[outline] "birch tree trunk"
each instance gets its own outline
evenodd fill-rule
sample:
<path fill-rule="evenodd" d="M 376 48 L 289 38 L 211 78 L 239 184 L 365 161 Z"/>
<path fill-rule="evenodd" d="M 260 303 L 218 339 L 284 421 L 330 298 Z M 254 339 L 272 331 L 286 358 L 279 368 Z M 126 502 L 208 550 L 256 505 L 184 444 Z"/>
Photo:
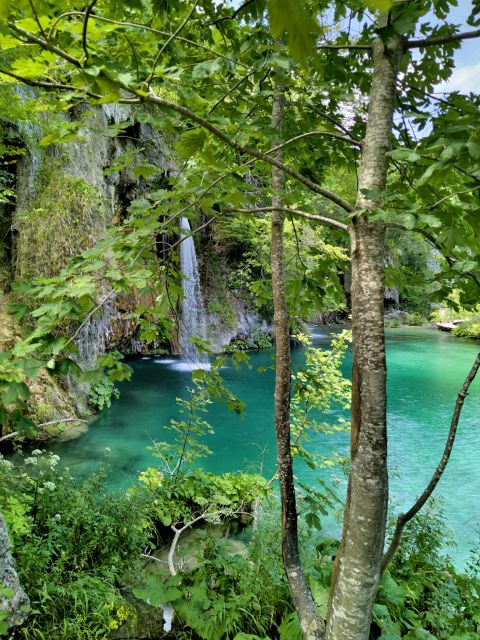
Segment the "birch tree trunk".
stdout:
<path fill-rule="evenodd" d="M 342 538 L 334 569 L 326 634 L 326 640 L 368 640 L 372 611 L 378 587 L 385 532 L 388 495 L 386 407 L 386 370 L 384 336 L 384 223 L 370 220 L 364 211 L 376 207 L 375 199 L 363 194 L 363 190 L 383 191 L 386 184 L 393 114 L 398 70 L 403 48 L 401 37 L 395 36 L 386 43 L 378 39 L 373 46 L 374 66 L 370 95 L 367 126 L 363 149 L 356 209 L 363 210 L 353 220 L 350 227 L 352 254 L 352 314 L 353 350 L 351 451 L 351 464 Z"/>
<path fill-rule="evenodd" d="M 284 212 L 273 209 L 271 221 L 271 262 L 275 336 L 276 363 L 275 371 L 274 415 L 276 435 L 278 476 L 281 495 L 282 517 L 281 521 L 282 533 L 282 556 L 293 602 L 299 618 L 305 640 L 312 640 L 323 637 L 324 628 L 323 621 L 318 619 L 315 605 L 301 565 L 298 544 L 297 515 L 290 436 L 291 353 L 290 348 L 289 322 L 285 292 L 284 257 L 283 237 L 284 229 Z M 284 178 L 284 171 L 272 166 L 272 207 L 283 207 Z M 272 127 L 281 132 L 284 113 L 284 95 L 282 85 L 277 85 L 272 108 Z M 278 160 L 282 160 L 282 149 L 273 154 Z M 273 146 L 277 145 L 278 141 L 273 140 Z"/>

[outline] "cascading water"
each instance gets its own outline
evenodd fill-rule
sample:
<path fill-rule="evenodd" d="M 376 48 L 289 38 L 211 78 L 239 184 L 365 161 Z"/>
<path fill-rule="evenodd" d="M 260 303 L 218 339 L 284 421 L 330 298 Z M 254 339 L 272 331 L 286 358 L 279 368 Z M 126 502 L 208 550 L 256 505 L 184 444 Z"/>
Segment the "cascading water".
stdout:
<path fill-rule="evenodd" d="M 197 258 L 193 239 L 191 235 L 191 228 L 187 218 L 182 217 L 180 222 L 181 232 L 180 255 L 180 266 L 182 274 L 182 286 L 184 296 L 180 304 L 179 333 L 179 341 L 183 357 L 188 363 L 197 364 L 206 361 L 199 353 L 196 347 L 192 342 L 190 338 L 197 338 L 206 339 L 207 316 L 206 316 L 203 297 L 201 289 Z"/>

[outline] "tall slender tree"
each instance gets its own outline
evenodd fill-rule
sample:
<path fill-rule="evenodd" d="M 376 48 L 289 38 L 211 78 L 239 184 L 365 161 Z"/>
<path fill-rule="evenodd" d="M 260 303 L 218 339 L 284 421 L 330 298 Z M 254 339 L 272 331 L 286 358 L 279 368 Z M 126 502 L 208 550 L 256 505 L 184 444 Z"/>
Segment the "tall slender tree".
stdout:
<path fill-rule="evenodd" d="M 282 86 L 273 89 L 271 127 L 266 122 L 265 98 L 270 96 L 269 76 L 276 65 L 287 69 L 291 63 L 266 34 L 263 2 L 246 2 L 236 10 L 207 1 L 158 5 L 153 13 L 149 3 L 141 2 L 121 15 L 116 2 L 99 2 L 81 11 L 71 10 L 66 2 L 44 2 L 34 11 L 35 3 L 20 1 L 1 14 L 3 30 L 0 39 L 7 53 L 0 62 L 1 77 L 58 93 L 68 100 L 74 96 L 93 103 L 112 102 L 151 107 L 161 114 L 170 114 L 169 125 L 182 129 L 183 150 L 212 170 L 212 180 L 207 188 L 193 171 L 194 198 L 184 205 L 192 190 L 177 185 L 178 207 L 171 220 L 193 206 L 204 206 L 214 213 L 211 198 L 231 212 L 243 208 L 232 194 L 253 163 L 272 166 L 272 206 L 257 209 L 272 212 L 272 283 L 277 341 L 277 371 L 275 403 L 285 568 L 306 638 L 323 636 L 302 571 L 298 552 L 292 464 L 289 448 L 290 353 L 283 273 L 282 237 L 284 212 L 345 229 L 349 224 L 352 262 L 352 314 L 354 353 L 352 404 L 351 465 L 341 546 L 336 559 L 326 630 L 328 640 L 368 640 L 373 605 L 382 569 L 388 495 L 385 350 L 383 323 L 385 228 L 390 224 L 418 231 L 449 256 L 452 229 L 460 223 L 471 228 L 463 259 L 461 252 L 446 261 L 478 288 L 478 256 L 472 248 L 479 235 L 469 218 L 479 204 L 469 200 L 469 211 L 453 221 L 441 213 L 441 201 L 451 197 L 451 191 L 430 192 L 417 183 L 411 191 L 418 204 L 411 220 L 397 210 L 406 203 L 399 197 L 389 209 L 386 199 L 392 144 L 399 145 L 393 115 L 399 99 L 399 68 L 404 68 L 402 82 L 408 81 L 413 66 L 423 94 L 439 76 L 440 62 L 451 64 L 452 49 L 464 39 L 480 36 L 478 29 L 461 33 L 452 25 L 443 29 L 422 25 L 422 39 L 415 39 L 416 25 L 429 9 L 444 17 L 453 2 L 371 2 L 390 8 L 374 28 L 365 22 L 365 3 L 352 1 L 351 18 L 360 24 L 361 40 L 352 43 L 348 29 L 341 31 L 333 41 L 318 43 L 319 55 L 331 55 L 332 64 L 308 67 L 305 61 L 316 60 L 312 48 L 320 29 L 303 4 L 270 0 L 270 18 L 275 38 L 285 32 L 293 59 L 303 61 L 303 71 L 287 78 L 292 85 L 291 104 L 299 104 L 297 117 L 287 117 Z M 337 161 L 343 146 L 362 150 L 356 204 L 326 187 L 314 160 Z M 442 144 L 439 156 L 437 139 L 431 147 L 418 151 L 406 148 L 408 162 L 420 162 L 427 178 L 439 167 L 456 170 L 462 158 Z M 369 104 L 367 122 L 360 113 L 349 129 L 341 119 L 346 87 Z M 345 4 L 324 1 L 313 9 L 345 16 Z M 232 107 L 231 95 L 245 94 L 246 114 Z M 280 141 L 279 133 L 287 121 L 297 126 L 289 139 Z M 282 195 L 288 183 L 290 202 L 305 202 L 307 210 L 285 205 Z M 459 166 L 469 184 L 480 180 L 474 168 Z M 445 234 L 435 235 L 435 221 L 428 209 L 434 207 Z M 411 49 L 421 49 L 423 55 L 413 64 L 407 57 Z M 302 151 L 288 155 L 291 145 L 312 143 Z M 464 146 L 472 158 L 477 151 L 469 137 Z M 222 73 L 232 81 L 226 92 L 218 77 Z M 223 194 L 213 188 L 220 183 L 230 185 Z M 472 11 L 470 23 L 477 27 L 478 12 Z M 151 207 L 163 213 L 161 200 Z M 338 87 L 326 86 L 333 75 Z M 158 231 L 155 215 L 151 233 Z M 265 55 L 257 54 L 260 41 Z M 441 55 L 430 54 L 440 47 Z"/>

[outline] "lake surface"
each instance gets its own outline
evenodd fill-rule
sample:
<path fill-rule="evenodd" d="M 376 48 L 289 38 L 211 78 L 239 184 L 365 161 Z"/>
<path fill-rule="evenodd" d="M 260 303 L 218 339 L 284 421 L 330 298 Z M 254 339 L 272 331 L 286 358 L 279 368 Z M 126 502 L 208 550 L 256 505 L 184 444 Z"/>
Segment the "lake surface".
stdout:
<path fill-rule="evenodd" d="M 429 481 L 443 450 L 457 394 L 476 356 L 478 345 L 461 341 L 434 329 L 404 328 L 387 330 L 388 396 L 390 487 L 393 509 L 408 508 Z M 167 441 L 172 437 L 164 428 L 172 418 L 179 418 L 176 397 L 186 397 L 186 388 L 191 378 L 190 367 L 177 359 L 159 357 L 129 361 L 135 372 L 131 382 L 119 384 L 121 396 L 91 424 L 87 431 L 75 439 L 50 443 L 49 449 L 59 454 L 75 475 L 92 473 L 106 460 L 111 467 L 110 484 L 120 488 L 129 486 L 141 470 L 156 463 L 148 448 L 154 440 Z M 228 365 L 221 370 L 225 384 L 248 405 L 241 418 L 221 404 L 212 404 L 207 418 L 216 433 L 205 438 L 214 455 L 201 461 L 202 468 L 216 472 L 246 470 L 261 471 L 269 478 L 276 472 L 272 401 L 274 371 L 258 372 L 258 367 L 272 366 L 272 350 L 250 353 L 251 368 Z M 434 495 L 443 498 L 448 522 L 454 528 L 458 547 L 455 559 L 461 564 L 472 546 L 480 542 L 480 378 L 472 386 L 464 407 L 451 460 Z M 348 453 L 348 433 L 338 433 L 332 436 L 317 434 L 312 440 L 312 446 L 327 456 L 332 452 Z M 313 345 L 326 348 L 331 335 L 327 329 L 317 327 L 312 330 Z M 347 486 L 342 471 L 322 472 L 339 484 L 340 492 Z M 300 466 L 296 472 L 304 482 L 314 482 L 318 474 Z M 294 367 L 302 366 L 304 358 L 303 348 L 293 350 Z M 351 358 L 347 353 L 344 364 L 344 373 L 350 376 Z"/>

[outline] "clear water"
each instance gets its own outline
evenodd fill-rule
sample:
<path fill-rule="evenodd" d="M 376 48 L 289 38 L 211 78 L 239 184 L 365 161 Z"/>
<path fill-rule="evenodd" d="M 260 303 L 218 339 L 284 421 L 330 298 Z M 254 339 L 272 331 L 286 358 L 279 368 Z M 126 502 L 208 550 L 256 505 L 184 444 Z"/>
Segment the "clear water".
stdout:
<path fill-rule="evenodd" d="M 457 393 L 476 356 L 478 345 L 460 341 L 434 329 L 407 328 L 388 330 L 387 335 L 389 447 L 391 475 L 390 491 L 395 508 L 408 508 L 427 484 L 443 450 Z M 169 440 L 169 434 L 163 428 L 177 413 L 176 397 L 183 396 L 191 375 L 189 366 L 173 357 L 141 359 L 130 362 L 134 370 L 133 381 L 121 384 L 121 396 L 109 410 L 103 411 L 85 433 L 74 440 L 52 443 L 51 447 L 74 472 L 81 474 L 91 473 L 106 459 L 111 467 L 110 486 L 127 487 L 140 471 L 156 462 L 147 448 L 153 440 Z M 257 367 L 272 365 L 272 351 L 251 353 L 251 368 L 227 366 L 221 371 L 226 384 L 248 404 L 245 413 L 241 418 L 220 405 L 211 405 L 208 419 L 216 431 L 206 442 L 215 454 L 202 462 L 202 467 L 215 472 L 262 469 L 267 478 L 274 474 L 275 455 L 272 407 L 273 371 L 258 374 Z M 462 563 L 470 548 L 480 541 L 480 482 L 479 463 L 480 441 L 480 378 L 472 386 L 464 407 L 455 445 L 449 465 L 435 492 L 436 497 L 443 497 L 448 521 L 454 529 L 458 546 L 456 561 Z M 317 435 L 312 444 L 326 456 L 332 451 L 348 452 L 348 433 L 331 436 Z M 313 337 L 315 346 L 328 346 L 328 331 L 315 327 Z M 317 474 L 301 466 L 296 472 L 304 482 L 314 482 Z M 300 348 L 293 351 L 295 367 L 301 366 L 304 351 Z M 348 355 L 344 364 L 345 375 L 350 373 L 351 359 Z M 347 485 L 338 469 L 335 475 L 343 481 L 340 490 Z"/>

